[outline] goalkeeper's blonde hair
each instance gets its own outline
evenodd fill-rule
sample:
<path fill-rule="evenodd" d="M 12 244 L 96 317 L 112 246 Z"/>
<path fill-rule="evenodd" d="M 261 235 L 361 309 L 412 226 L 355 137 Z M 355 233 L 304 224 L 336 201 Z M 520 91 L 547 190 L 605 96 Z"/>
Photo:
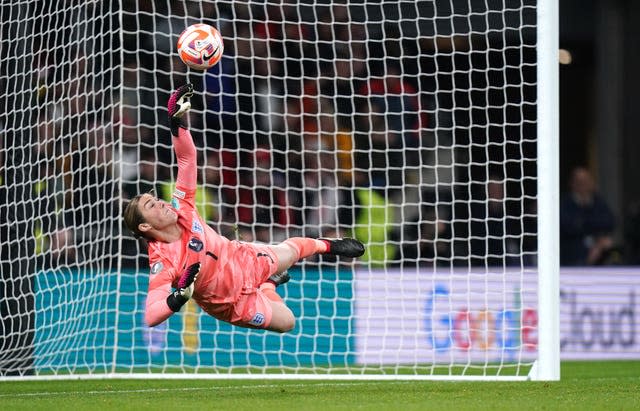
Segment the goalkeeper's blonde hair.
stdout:
<path fill-rule="evenodd" d="M 146 222 L 143 216 L 138 207 L 140 199 L 143 194 L 138 194 L 132 199 L 128 202 L 123 212 L 123 217 L 125 224 L 133 234 L 137 238 L 141 238 L 150 239 L 145 233 L 139 230 L 139 225 Z M 147 194 L 155 196 L 155 190 L 151 189 Z"/>

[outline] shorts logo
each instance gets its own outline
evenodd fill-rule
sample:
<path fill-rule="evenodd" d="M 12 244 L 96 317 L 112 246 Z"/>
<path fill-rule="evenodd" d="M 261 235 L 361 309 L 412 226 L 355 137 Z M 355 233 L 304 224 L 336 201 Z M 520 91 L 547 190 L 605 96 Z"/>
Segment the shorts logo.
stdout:
<path fill-rule="evenodd" d="M 256 326 L 260 326 L 264 324 L 265 318 L 263 314 L 259 312 L 257 312 L 249 323 L 250 324 Z"/>
<path fill-rule="evenodd" d="M 198 220 L 194 218 L 192 224 L 192 232 L 195 233 L 201 233 L 201 235 L 204 231 L 202 226 Z"/>
<path fill-rule="evenodd" d="M 179 210 L 180 206 L 180 205 L 177 199 L 175 197 L 171 199 L 171 205 L 177 210 Z"/>
<path fill-rule="evenodd" d="M 180 190 L 176 189 L 173 194 L 173 196 L 182 199 L 184 199 L 186 194 L 185 192 Z"/>
<path fill-rule="evenodd" d="M 162 270 L 163 268 L 163 263 L 161 262 L 157 262 L 153 264 L 151 268 L 151 274 L 156 274 Z"/>
<path fill-rule="evenodd" d="M 193 237 L 189 240 L 188 247 L 188 248 L 194 251 L 199 252 L 203 249 L 203 245 L 202 241 L 194 237 Z"/>

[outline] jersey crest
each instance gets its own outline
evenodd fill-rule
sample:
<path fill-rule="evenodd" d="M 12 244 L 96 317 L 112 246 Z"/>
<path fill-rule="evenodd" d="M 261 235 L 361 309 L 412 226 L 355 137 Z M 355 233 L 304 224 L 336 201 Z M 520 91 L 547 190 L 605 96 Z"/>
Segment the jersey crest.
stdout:
<path fill-rule="evenodd" d="M 203 234 L 204 232 L 203 228 L 201 224 L 197 218 L 195 214 L 193 219 L 191 231 L 194 233 L 198 233 Z"/>
<path fill-rule="evenodd" d="M 254 316 L 249 322 L 249 324 L 256 326 L 260 326 L 264 323 L 265 319 L 265 317 L 263 313 L 257 312 Z"/>

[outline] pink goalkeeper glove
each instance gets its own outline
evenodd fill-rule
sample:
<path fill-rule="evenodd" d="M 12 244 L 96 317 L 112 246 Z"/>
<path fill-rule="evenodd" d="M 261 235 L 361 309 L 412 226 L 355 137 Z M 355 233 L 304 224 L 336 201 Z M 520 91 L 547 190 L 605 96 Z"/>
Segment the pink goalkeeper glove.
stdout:
<path fill-rule="evenodd" d="M 188 99 L 193 96 L 193 84 L 189 83 L 176 89 L 171 95 L 167 104 L 169 120 L 172 135 L 178 137 L 178 128 L 186 128 L 183 115 L 188 112 L 191 107 L 191 104 Z"/>
<path fill-rule="evenodd" d="M 179 280 L 177 289 L 167 297 L 167 303 L 170 309 L 175 312 L 179 311 L 184 304 L 191 298 L 194 290 L 194 285 L 200 270 L 201 264 L 198 262 L 187 267 L 182 274 Z"/>

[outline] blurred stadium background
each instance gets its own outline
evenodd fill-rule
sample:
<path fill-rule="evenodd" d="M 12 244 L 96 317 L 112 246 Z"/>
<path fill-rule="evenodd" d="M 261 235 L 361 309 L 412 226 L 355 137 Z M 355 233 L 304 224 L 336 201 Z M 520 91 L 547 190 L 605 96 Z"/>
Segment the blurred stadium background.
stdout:
<path fill-rule="evenodd" d="M 583 165 L 594 177 L 601 195 L 611 207 L 615 219 L 610 252 L 593 267 L 564 267 L 561 285 L 563 338 L 561 342 L 565 358 L 586 359 L 637 359 L 640 352 L 638 294 L 640 290 L 640 212 L 640 169 L 635 158 L 640 151 L 640 124 L 637 120 L 636 96 L 640 90 L 640 54 L 636 52 L 640 29 L 636 21 L 640 16 L 640 3 L 629 0 L 560 0 L 560 46 L 563 50 L 560 69 L 560 188 L 568 191 L 571 171 Z M 134 19 L 130 13 L 123 21 L 123 37 L 112 37 L 108 30 L 94 32 L 96 46 L 102 49 L 121 41 L 124 46 L 125 75 L 120 79 L 106 69 L 92 84 L 93 89 L 107 92 L 112 85 L 129 82 L 130 100 L 126 103 L 137 109 L 142 128 L 123 119 L 124 128 L 146 135 L 153 134 L 156 123 L 163 127 L 162 107 L 171 85 L 186 79 L 186 75 L 171 71 L 178 67 L 170 58 L 172 37 L 159 35 L 156 39 L 136 29 L 137 23 L 161 33 L 173 24 L 182 25 L 184 20 L 164 22 L 170 26 L 156 27 L 151 12 L 170 13 L 169 3 L 154 6 L 149 2 L 124 1 L 130 12 L 140 10 Z M 43 262 L 30 260 L 29 249 L 38 247 L 38 243 L 23 239 L 16 241 L 12 233 L 23 233 L 40 211 L 35 207 L 20 214 L 20 225 L 9 230 L 9 220 L 3 221 L 3 250 L 2 266 L 4 293 L 10 295 L 29 288 L 20 276 L 21 272 L 32 272 L 33 265 Z M 16 84 L 11 80 L 21 69 L 18 61 L 2 66 L 3 89 L 16 93 L 17 101 L 1 95 L 5 107 L 30 106 L 53 91 L 40 87 L 35 97 L 29 93 L 29 84 Z M 100 189 L 85 195 L 98 201 L 80 212 L 84 216 L 102 216 L 115 227 L 118 220 L 109 216 L 115 189 L 109 181 L 96 185 L 95 175 L 86 174 L 86 184 Z M 14 350 L 21 341 L 11 332 L 29 323 L 28 316 L 21 316 L 34 302 L 17 300 L 1 305 L 4 331 L 2 343 L 8 342 Z M 109 240 L 92 241 L 105 227 L 90 221 L 75 224 L 90 233 L 81 239 L 91 259 L 111 250 Z M 381 8 L 372 6 L 378 12 L 368 17 L 380 22 L 377 33 L 387 35 L 386 52 L 399 43 L 401 32 L 388 31 L 383 19 L 393 19 L 399 8 Z M 8 146 L 6 138 L 2 154 L 14 164 L 2 163 L 8 176 L 29 180 L 31 176 L 14 165 L 30 161 L 26 154 Z M 433 81 L 411 57 L 398 52 L 404 75 L 423 75 L 425 82 Z M 66 132 L 89 126 L 82 115 L 65 118 Z M 165 41 L 164 56 L 145 53 L 145 41 Z M 7 112 L 1 118 L 26 129 L 32 125 L 26 117 Z M 145 161 L 152 162 L 156 156 L 170 158 L 170 146 L 153 147 Z M 133 252 L 124 259 L 132 267 L 143 266 L 135 244 L 129 244 Z M 17 48 L 6 34 L 3 39 L 3 58 Z M 9 199 L 29 195 L 13 190 L 0 206 L 0 210 L 7 210 Z M 108 66 L 115 57 L 106 52 L 92 57 Z M 91 95 L 94 108 L 109 99 L 99 93 Z M 57 75 L 60 81 L 73 70 L 84 70 L 80 67 L 65 67 Z M 2 2 L 3 21 L 10 16 L 11 2 Z M 143 71 L 148 82 L 136 85 L 136 75 Z M 259 146 L 261 137 L 245 130 L 252 142 Z M 113 268 L 113 261 L 100 261 L 100 269 Z M 23 244 L 22 254 L 16 254 L 10 245 Z M 532 50 L 524 50 L 524 62 L 533 58 Z M 204 119 L 210 125 L 224 119 L 214 117 Z M 468 3 L 452 0 L 453 10 Z M 195 110 L 202 110 L 206 103 L 195 101 Z M 524 167 L 522 177 L 534 172 Z M 202 138 L 198 133 L 202 124 L 196 126 L 195 137 Z M 411 44 L 405 44 L 401 50 L 411 50 Z M 87 101 L 71 101 L 81 107 Z M 136 181 L 133 190 L 144 188 Z M 4 25 L 5 35 L 13 25 Z M 72 10 L 75 2 L 64 3 Z M 100 344 L 93 335 L 91 344 Z M 30 339 L 28 332 L 19 338 Z M 96 283 L 97 290 L 106 284 Z M 407 10 L 415 6 L 406 3 Z M 198 87 L 205 88 L 204 80 Z"/>

